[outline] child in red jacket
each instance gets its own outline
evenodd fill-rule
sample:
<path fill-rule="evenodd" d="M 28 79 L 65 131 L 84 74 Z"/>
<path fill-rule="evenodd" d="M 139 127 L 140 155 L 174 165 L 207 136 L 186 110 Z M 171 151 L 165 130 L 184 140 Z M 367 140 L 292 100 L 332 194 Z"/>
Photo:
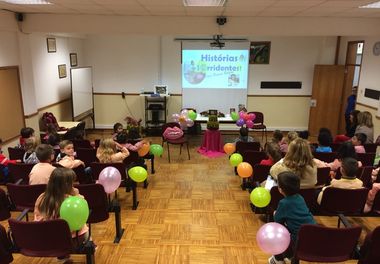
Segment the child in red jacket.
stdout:
<path fill-rule="evenodd" d="M 21 160 L 12 160 L 8 159 L 5 155 L 2 154 L 2 144 L 3 142 L 1 138 L 0 139 L 0 169 L 5 179 L 3 180 L 7 181 L 8 177 L 8 164 L 12 163 L 13 164 L 18 163 L 16 162 L 21 162 Z"/>

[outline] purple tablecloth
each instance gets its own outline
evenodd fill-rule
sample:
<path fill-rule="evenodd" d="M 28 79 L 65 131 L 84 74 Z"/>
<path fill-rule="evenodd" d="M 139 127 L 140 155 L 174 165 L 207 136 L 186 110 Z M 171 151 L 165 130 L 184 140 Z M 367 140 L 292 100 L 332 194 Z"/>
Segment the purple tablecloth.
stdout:
<path fill-rule="evenodd" d="M 221 133 L 219 130 L 206 130 L 204 134 L 202 144 L 200 148 L 198 150 L 199 153 L 208 157 L 218 157 L 224 155 L 223 146 L 223 141 Z"/>

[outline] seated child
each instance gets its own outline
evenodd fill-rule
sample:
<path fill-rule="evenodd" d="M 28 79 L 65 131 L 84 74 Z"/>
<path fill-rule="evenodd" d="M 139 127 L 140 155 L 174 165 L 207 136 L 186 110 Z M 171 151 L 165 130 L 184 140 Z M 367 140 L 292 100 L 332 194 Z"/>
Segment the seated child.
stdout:
<path fill-rule="evenodd" d="M 51 161 L 54 160 L 54 151 L 52 147 L 52 146 L 45 144 L 40 144 L 36 149 L 36 155 L 38 159 L 40 162 L 33 166 L 33 167 L 29 175 L 29 183 L 30 185 L 37 184 L 47 184 L 49 180 L 51 174 L 55 168 L 55 167 L 51 165 Z"/>
<path fill-rule="evenodd" d="M 282 142 L 283 136 L 283 135 L 281 131 L 280 130 L 276 130 L 273 132 L 273 136 L 271 140 L 271 141 L 276 143 L 279 144 L 280 144 L 281 140 Z"/>
<path fill-rule="evenodd" d="M 351 139 L 352 145 L 354 146 L 356 154 L 357 153 L 366 153 L 364 146 L 363 145 L 365 141 L 366 143 L 367 138 L 366 134 L 362 133 L 356 133 Z"/>
<path fill-rule="evenodd" d="M 35 148 L 37 147 L 37 143 L 35 138 L 33 137 L 31 137 L 25 140 L 25 152 L 23 158 L 23 162 L 26 164 L 35 164 L 39 162 L 39 161 L 36 155 Z"/>
<path fill-rule="evenodd" d="M 298 134 L 299 137 L 303 139 L 308 140 L 310 134 L 308 130 L 302 130 L 304 131 L 299 131 Z"/>
<path fill-rule="evenodd" d="M 75 155 L 73 142 L 69 140 L 64 140 L 59 144 L 61 152 L 60 155 L 59 153 L 60 158 L 58 162 L 63 167 L 72 169 L 76 168 L 80 166 L 85 166 L 84 162 L 78 159 L 75 159 Z"/>
<path fill-rule="evenodd" d="M 19 144 L 15 147 L 20 148 L 24 148 L 25 146 L 25 141 L 26 139 L 31 137 L 35 137 L 34 132 L 35 132 L 33 128 L 29 127 L 25 127 L 20 130 L 20 133 Z"/>
<path fill-rule="evenodd" d="M 115 142 L 116 140 L 116 138 L 118 134 L 123 132 L 124 131 L 123 126 L 121 123 L 115 123 L 113 127 L 114 132 L 112 136 L 112 137 L 114 140 Z"/>
<path fill-rule="evenodd" d="M 17 162 L 21 162 L 21 160 L 11 160 L 6 157 L 2 152 L 2 144 L 3 142 L 1 138 L 0 139 L 0 165 L 3 165 L 0 168 L 4 177 L 5 177 L 5 182 L 6 180 L 7 182 L 9 173 L 8 168 L 8 164 L 16 164 Z"/>
<path fill-rule="evenodd" d="M 290 131 L 289 133 L 288 131 L 287 137 L 282 139 L 280 143 L 280 151 L 283 152 L 288 152 L 288 147 L 291 142 L 297 138 L 298 138 L 298 133 L 294 131 Z"/>
<path fill-rule="evenodd" d="M 54 125 L 52 124 L 48 124 L 47 127 L 47 132 L 44 137 L 44 139 L 43 137 L 44 143 L 51 145 L 55 149 L 59 149 L 59 146 L 60 138 L 58 134 Z"/>
<path fill-rule="evenodd" d="M 326 128 L 322 128 L 319 130 L 318 141 L 318 146 L 315 151 L 318 152 L 332 152 L 332 148 L 329 146 L 331 145 L 333 140 L 332 137 L 330 130 Z"/>
<path fill-rule="evenodd" d="M 371 189 L 368 194 L 366 203 L 364 209 L 364 213 L 367 213 L 371 211 L 372 209 L 373 203 L 377 193 L 380 189 L 380 183 L 376 183 L 375 180 L 376 182 L 379 173 L 380 167 L 373 170 L 372 171 L 371 179 L 372 179 L 373 184 Z M 377 213 L 379 213 L 378 211 Z"/>
<path fill-rule="evenodd" d="M 129 152 L 127 148 L 123 147 L 121 148 L 121 152 L 117 152 L 116 144 L 114 140 L 112 138 L 109 138 L 101 140 L 99 147 L 98 147 L 96 156 L 101 163 L 122 163 L 125 158 L 129 156 Z"/>
<path fill-rule="evenodd" d="M 278 174 L 278 187 L 281 194 L 285 196 L 279 203 L 277 209 L 274 214 L 274 221 L 281 224 L 285 225 L 289 231 L 291 235 L 291 242 L 287 251 L 279 255 L 273 256 L 267 261 L 271 264 L 284 263 L 284 258 L 292 258 L 292 250 L 296 243 L 300 227 L 304 224 L 314 224 L 316 223 L 312 215 L 303 198 L 299 193 L 300 187 L 300 178 L 293 173 L 288 171 Z"/>
<path fill-rule="evenodd" d="M 354 147 L 350 141 L 345 141 L 347 142 L 342 143 L 337 153 L 337 157 L 333 162 L 329 163 L 325 163 L 326 168 L 327 167 L 330 167 L 331 171 L 335 172 L 340 168 L 342 164 L 342 160 L 346 158 L 352 158 L 356 160 L 357 158 L 357 156 Z M 362 163 L 359 161 L 357 161 L 358 165 L 358 167 L 362 167 Z M 322 166 L 317 166 L 320 167 L 324 167 Z"/>
<path fill-rule="evenodd" d="M 235 142 L 253 142 L 255 141 L 253 137 L 249 136 L 248 131 L 249 133 L 248 128 L 245 127 L 241 127 L 239 131 L 240 135 L 239 137 L 235 139 Z"/>
<path fill-rule="evenodd" d="M 80 196 L 78 189 L 73 187 L 73 183 L 76 176 L 74 171 L 70 169 L 64 168 L 56 168 L 51 174 L 51 176 L 47 184 L 46 191 L 40 195 L 37 199 L 35 203 L 34 216 L 34 221 L 42 221 L 59 218 L 59 213 L 60 207 L 62 203 L 67 197 L 72 196 L 76 196 L 84 198 L 81 194 Z M 71 232 L 72 236 L 74 245 L 79 246 L 77 242 L 81 243 L 87 239 L 89 235 L 86 223 L 78 232 L 78 238 L 76 232 L 76 231 Z"/>
<path fill-rule="evenodd" d="M 356 174 L 358 170 L 358 163 L 356 159 L 352 158 L 347 158 L 343 159 L 342 165 L 340 169 L 342 176 L 340 180 L 332 179 L 332 180 L 329 186 L 324 187 L 318 196 L 317 202 L 320 204 L 322 200 L 324 190 L 327 188 L 331 187 L 345 189 L 356 189 L 363 188 L 363 182 L 359 179 L 356 178 Z"/>
<path fill-rule="evenodd" d="M 268 142 L 265 146 L 265 151 L 268 157 L 268 159 L 263 160 L 259 163 L 262 165 L 267 165 L 271 166 L 280 160 L 281 160 L 282 156 L 279 145 L 277 143 L 273 142 Z"/>

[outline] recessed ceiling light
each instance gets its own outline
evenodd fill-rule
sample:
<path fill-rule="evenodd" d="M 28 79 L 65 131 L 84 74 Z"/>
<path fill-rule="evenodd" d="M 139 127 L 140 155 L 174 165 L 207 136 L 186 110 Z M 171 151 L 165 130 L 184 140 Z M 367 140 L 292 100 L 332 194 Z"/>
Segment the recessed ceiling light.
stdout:
<path fill-rule="evenodd" d="M 376 1 L 378 2 L 371 3 L 363 6 L 359 6 L 359 8 L 380 8 L 380 1 Z"/>
<path fill-rule="evenodd" d="M 24 5 L 44 5 L 51 4 L 50 2 L 43 0 L 1 0 L 1 2 L 6 2 L 11 4 Z"/>
<path fill-rule="evenodd" d="M 221 7 L 225 5 L 226 0 L 183 0 L 184 6 L 188 6 L 203 7 Z"/>

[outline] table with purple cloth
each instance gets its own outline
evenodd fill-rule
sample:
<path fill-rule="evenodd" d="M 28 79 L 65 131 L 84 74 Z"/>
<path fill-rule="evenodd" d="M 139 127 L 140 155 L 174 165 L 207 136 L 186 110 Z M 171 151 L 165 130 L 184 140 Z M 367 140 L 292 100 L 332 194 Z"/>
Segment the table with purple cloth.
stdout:
<path fill-rule="evenodd" d="M 219 130 L 211 130 L 207 129 L 204 134 L 202 144 L 198 151 L 201 154 L 210 157 L 218 157 L 224 155 L 223 146 L 223 141 L 221 133 Z"/>

